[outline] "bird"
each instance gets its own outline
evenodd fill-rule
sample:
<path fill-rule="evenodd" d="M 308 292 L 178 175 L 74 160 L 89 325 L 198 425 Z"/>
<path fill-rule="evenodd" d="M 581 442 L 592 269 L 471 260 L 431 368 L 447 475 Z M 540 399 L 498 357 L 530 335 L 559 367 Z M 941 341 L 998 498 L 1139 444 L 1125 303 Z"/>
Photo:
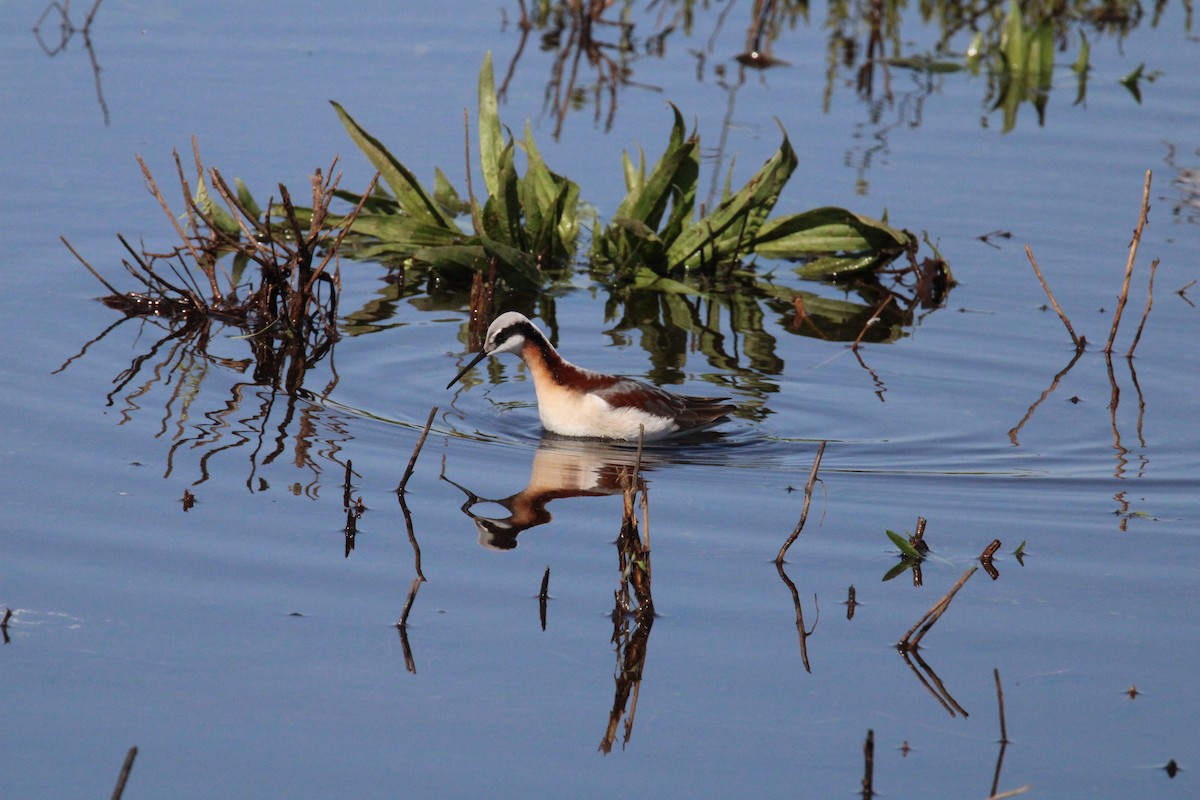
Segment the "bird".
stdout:
<path fill-rule="evenodd" d="M 547 432 L 566 437 L 632 441 L 661 439 L 676 434 L 700 430 L 724 421 L 737 406 L 724 402 L 728 399 L 679 395 L 637 379 L 600 373 L 576 366 L 563 358 L 534 324 L 520 312 L 501 313 L 489 326 L 483 347 L 447 385 L 447 390 L 487 356 L 513 352 L 524 361 L 533 379 L 541 425 Z"/>

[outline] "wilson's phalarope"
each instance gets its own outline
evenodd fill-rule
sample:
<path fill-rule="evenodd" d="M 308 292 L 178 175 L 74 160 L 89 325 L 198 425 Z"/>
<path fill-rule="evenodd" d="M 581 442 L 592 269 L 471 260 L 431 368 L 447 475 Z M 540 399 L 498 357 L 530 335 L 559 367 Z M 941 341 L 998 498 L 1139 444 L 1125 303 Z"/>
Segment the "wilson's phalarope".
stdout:
<path fill-rule="evenodd" d="M 661 388 L 635 379 L 598 373 L 575 366 L 562 358 L 537 327 L 521 313 L 507 312 L 497 317 L 489 327 L 483 348 L 447 385 L 447 390 L 481 360 L 490 355 L 514 352 L 524 361 L 532 376 L 542 425 L 548 431 L 563 436 L 637 441 L 641 425 L 648 441 L 681 432 L 698 430 L 722 421 L 737 407 L 723 402 L 728 398 L 708 398 L 676 395 Z"/>

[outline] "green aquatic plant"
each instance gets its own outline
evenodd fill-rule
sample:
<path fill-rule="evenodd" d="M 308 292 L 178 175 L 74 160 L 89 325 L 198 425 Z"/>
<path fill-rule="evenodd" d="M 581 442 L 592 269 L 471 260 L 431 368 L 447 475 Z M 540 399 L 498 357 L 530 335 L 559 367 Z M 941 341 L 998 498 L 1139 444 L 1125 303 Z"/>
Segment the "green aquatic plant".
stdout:
<path fill-rule="evenodd" d="M 717 265 L 736 265 L 753 256 L 801 261 L 798 271 L 802 277 L 834 278 L 873 269 L 916 247 L 914 237 L 879 221 L 843 209 L 826 208 L 770 219 L 771 211 L 798 163 L 785 131 L 778 151 L 735 193 L 728 182 L 721 202 L 713 209 L 696 213 L 700 150 L 698 134 L 686 134 L 682 113 L 672 106 L 674 119 L 665 151 L 648 172 L 644 154 L 622 157 L 627 194 L 608 223 L 593 225 L 589 260 L 593 277 L 613 286 L 634 286 L 662 291 L 695 292 L 678 279 L 693 273 L 711 273 Z M 380 173 L 388 189 L 378 188 L 368 199 L 347 193 L 345 199 L 364 204 L 344 252 L 356 257 L 431 269 L 444 284 L 463 287 L 477 274 L 491 271 L 511 289 L 544 290 L 575 258 L 582 223 L 578 184 L 552 171 L 542 158 L 527 122 L 523 139 L 518 142 L 499 120 L 490 53 L 484 60 L 479 79 L 479 157 L 486 197 L 479 200 L 469 185 L 465 202 L 439 169 L 432 192 L 339 104 L 332 104 L 353 140 Z M 516 164 L 517 149 L 524 153 L 525 171 L 521 175 Z"/>
<path fill-rule="evenodd" d="M 924 556 L 909 540 L 893 531 L 888 528 L 885 532 L 887 536 L 896 547 L 900 550 L 902 557 L 915 560 L 921 560 Z"/>
<path fill-rule="evenodd" d="M 436 170 L 434 191 L 428 191 L 412 173 L 338 103 L 332 105 L 352 139 L 381 174 L 390 191 L 379 189 L 367 202 L 355 228 L 355 256 L 383 260 L 411 260 L 429 265 L 440 277 L 456 283 L 491 264 L 496 267 L 501 278 L 514 287 L 534 289 L 544 286 L 544 269 L 565 264 L 574 254 L 578 235 L 578 185 L 550 170 L 542 159 L 527 124 L 523 143 L 527 165 L 524 175 L 519 175 L 515 163 L 516 142 L 502 127 L 498 118 L 491 55 L 486 55 L 479 79 L 479 158 L 487 196 L 481 205 L 469 189 L 466 203 L 440 170 Z M 457 220 L 469 214 L 471 230 L 463 230 Z"/>

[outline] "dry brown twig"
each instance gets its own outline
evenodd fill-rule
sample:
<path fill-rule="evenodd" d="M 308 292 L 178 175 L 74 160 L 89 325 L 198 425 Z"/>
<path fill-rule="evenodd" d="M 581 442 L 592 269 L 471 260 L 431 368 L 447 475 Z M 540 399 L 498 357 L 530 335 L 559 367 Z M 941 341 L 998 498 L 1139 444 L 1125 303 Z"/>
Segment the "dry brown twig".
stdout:
<path fill-rule="evenodd" d="M 1141 336 L 1153 303 L 1153 292 L 1155 276 L 1157 268 L 1160 262 L 1159 259 L 1154 259 L 1150 266 L 1150 274 L 1148 284 L 1148 289 L 1147 300 L 1143 315 L 1140 321 L 1134 338 L 1126 355 L 1127 358 L 1132 358 L 1135 349 L 1140 341 Z"/>
<path fill-rule="evenodd" d="M 856 353 L 868 329 L 880 320 L 880 316 L 890 303 L 895 299 L 894 295 L 890 295 L 876 307 L 867 321 L 863 326 L 851 347 L 851 348 Z"/>
<path fill-rule="evenodd" d="M 897 644 L 898 648 L 905 651 L 912 651 L 918 649 L 920 641 L 945 612 L 956 594 L 980 566 L 974 565 L 964 573 L 952 588 L 912 626 Z M 921 631 L 913 638 L 919 627 Z"/>
<path fill-rule="evenodd" d="M 1041 271 L 1029 245 L 1025 245 L 1025 250 L 1027 257 L 1031 264 L 1036 275 L 1052 306 L 1065 326 L 1077 351 L 1081 352 L 1086 346 L 1086 338 L 1078 336 L 1075 332 L 1068 318 L 1058 303 Z"/>
<path fill-rule="evenodd" d="M 1147 169 L 1145 177 L 1141 210 L 1138 221 L 1133 233 L 1121 291 L 1110 332 L 1104 351 L 1107 354 L 1112 352 L 1113 345 L 1128 296 L 1133 266 L 1144 228 L 1148 220 L 1149 200 L 1152 172 Z"/>
<path fill-rule="evenodd" d="M 415 445 L 414 449 L 402 478 L 396 490 L 397 493 L 403 493 L 407 483 L 415 468 L 415 464 L 431 427 L 433 421 L 438 410 L 438 406 L 432 407 L 424 427 Z"/>
<path fill-rule="evenodd" d="M 125 759 L 112 795 L 113 800 L 119 800 L 122 796 L 135 759 L 139 749 L 135 746 L 128 749 Z"/>
<path fill-rule="evenodd" d="M 811 500 L 812 493 L 827 441 L 822 441 L 817 451 L 806 486 L 801 514 L 798 523 L 791 534 L 782 546 L 774 562 L 778 565 L 783 563 L 786 552 L 798 537 L 802 531 L 806 521 Z"/>

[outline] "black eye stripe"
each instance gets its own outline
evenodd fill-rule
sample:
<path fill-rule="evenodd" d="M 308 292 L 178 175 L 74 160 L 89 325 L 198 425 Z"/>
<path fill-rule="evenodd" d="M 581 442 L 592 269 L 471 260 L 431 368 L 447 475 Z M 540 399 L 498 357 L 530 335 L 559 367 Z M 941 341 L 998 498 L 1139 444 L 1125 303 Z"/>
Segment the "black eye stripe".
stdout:
<path fill-rule="evenodd" d="M 525 322 L 519 322 L 508 326 L 497 332 L 495 336 L 490 340 L 495 347 L 506 342 L 514 336 L 520 336 L 527 340 L 535 341 L 539 338 L 536 330 L 531 323 Z"/>

